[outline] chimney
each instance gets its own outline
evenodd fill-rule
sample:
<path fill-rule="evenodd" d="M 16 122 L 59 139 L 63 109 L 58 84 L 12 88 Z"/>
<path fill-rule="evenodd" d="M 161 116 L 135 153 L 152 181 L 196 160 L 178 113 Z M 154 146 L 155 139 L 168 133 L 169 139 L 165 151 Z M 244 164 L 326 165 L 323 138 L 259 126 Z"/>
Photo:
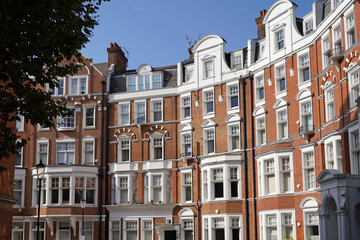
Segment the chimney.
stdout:
<path fill-rule="evenodd" d="M 192 47 L 189 47 L 188 50 L 190 57 L 190 59 L 193 59 L 194 57 L 194 53 L 192 51 Z"/>
<path fill-rule="evenodd" d="M 108 49 L 107 47 L 108 57 L 108 67 L 110 67 L 113 63 L 115 66 L 115 71 L 126 70 L 128 60 L 125 56 L 124 52 L 122 50 L 115 41 L 114 43 L 110 43 L 110 47 Z"/>
<path fill-rule="evenodd" d="M 263 19 L 267 11 L 264 8 L 263 10 L 259 12 L 259 17 L 255 19 L 255 21 L 257 25 L 257 37 L 261 39 L 265 37 L 265 26 L 262 21 L 263 21 Z"/>

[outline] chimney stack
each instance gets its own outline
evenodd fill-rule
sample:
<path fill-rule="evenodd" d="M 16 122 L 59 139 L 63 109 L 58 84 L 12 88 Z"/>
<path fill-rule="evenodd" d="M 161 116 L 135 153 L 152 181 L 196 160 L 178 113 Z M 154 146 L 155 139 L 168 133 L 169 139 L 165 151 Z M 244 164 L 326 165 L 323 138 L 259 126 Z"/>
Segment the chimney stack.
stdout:
<path fill-rule="evenodd" d="M 192 51 L 192 47 L 189 47 L 188 50 L 190 57 L 190 59 L 193 59 L 194 57 L 194 53 Z"/>
<path fill-rule="evenodd" d="M 120 46 L 115 42 L 114 43 L 110 43 L 110 47 L 108 49 L 107 47 L 108 57 L 108 69 L 113 63 L 115 66 L 115 71 L 126 70 L 128 60 L 125 56 L 125 55 Z"/>
<path fill-rule="evenodd" d="M 257 37 L 261 39 L 265 37 L 265 26 L 262 21 L 263 21 L 263 19 L 267 11 L 264 8 L 263 10 L 259 12 L 259 17 L 255 19 L 255 21 L 257 25 Z"/>

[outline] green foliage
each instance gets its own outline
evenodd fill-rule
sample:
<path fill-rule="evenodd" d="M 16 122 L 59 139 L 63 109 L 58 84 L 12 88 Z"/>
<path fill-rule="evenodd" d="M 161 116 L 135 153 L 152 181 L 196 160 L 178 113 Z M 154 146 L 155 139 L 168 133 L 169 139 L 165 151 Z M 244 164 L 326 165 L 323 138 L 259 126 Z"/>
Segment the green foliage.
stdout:
<path fill-rule="evenodd" d="M 15 122 L 17 112 L 25 117 L 25 121 L 29 121 L 34 125 L 38 123 L 54 127 L 53 119 L 58 115 L 64 116 L 69 113 L 64 105 L 59 102 L 54 102 L 49 94 L 41 90 L 39 86 L 45 87 L 47 83 L 51 89 L 58 85 L 57 77 L 75 74 L 80 66 L 77 61 L 81 62 L 81 54 L 79 50 L 84 47 L 93 33 L 93 29 L 98 23 L 97 12 L 102 0 L 1 0 L 0 5 L 0 122 L 0 159 L 14 154 L 17 148 L 26 144 L 26 139 L 16 144 L 17 136 L 10 124 Z"/>

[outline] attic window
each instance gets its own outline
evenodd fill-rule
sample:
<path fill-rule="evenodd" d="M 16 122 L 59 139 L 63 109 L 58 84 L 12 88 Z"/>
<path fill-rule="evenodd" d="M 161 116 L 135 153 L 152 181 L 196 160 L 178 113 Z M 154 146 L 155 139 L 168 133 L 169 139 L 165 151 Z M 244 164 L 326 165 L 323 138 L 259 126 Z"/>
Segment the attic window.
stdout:
<path fill-rule="evenodd" d="M 308 34 L 312 32 L 313 30 L 313 19 L 308 19 L 310 20 L 305 21 L 305 34 Z"/>
<path fill-rule="evenodd" d="M 275 33 L 276 49 L 276 50 L 280 50 L 284 48 L 284 31 L 283 29 Z"/>
<path fill-rule="evenodd" d="M 242 54 L 240 53 L 235 53 L 234 55 L 233 53 L 232 62 L 232 68 L 235 69 L 241 69 L 242 67 Z"/>

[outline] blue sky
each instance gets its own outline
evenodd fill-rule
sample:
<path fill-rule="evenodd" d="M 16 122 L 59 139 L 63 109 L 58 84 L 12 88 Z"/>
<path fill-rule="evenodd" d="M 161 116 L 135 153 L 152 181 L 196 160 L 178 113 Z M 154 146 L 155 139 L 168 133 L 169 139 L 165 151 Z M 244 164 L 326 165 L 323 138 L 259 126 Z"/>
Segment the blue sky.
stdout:
<path fill-rule="evenodd" d="M 128 69 L 136 69 L 139 65 L 146 63 L 153 67 L 172 65 L 189 57 L 186 36 L 194 42 L 200 37 L 210 34 L 219 35 L 227 41 L 225 50 L 230 51 L 241 48 L 246 47 L 248 39 L 257 38 L 255 18 L 259 16 L 259 10 L 268 9 L 276 0 L 184 0 L 180 1 L 168 0 L 114 0 L 101 4 L 99 14 L 99 25 L 95 27 L 93 36 L 82 52 L 87 58 L 93 58 L 94 63 L 107 61 L 107 48 L 111 42 L 117 42 L 119 46 L 127 48 L 129 55 Z M 297 17 L 301 17 L 311 11 L 313 0 L 295 0 L 298 6 L 296 13 Z"/>

